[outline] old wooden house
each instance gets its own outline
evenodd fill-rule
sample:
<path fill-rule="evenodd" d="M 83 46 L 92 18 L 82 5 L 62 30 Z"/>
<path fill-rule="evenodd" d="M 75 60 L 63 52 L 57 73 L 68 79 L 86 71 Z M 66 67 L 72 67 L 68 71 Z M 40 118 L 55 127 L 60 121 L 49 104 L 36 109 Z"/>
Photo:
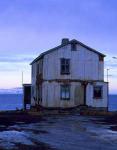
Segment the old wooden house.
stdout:
<path fill-rule="evenodd" d="M 31 105 L 34 106 L 41 106 L 47 108 L 69 108 L 78 106 L 83 105 L 85 105 L 97 108 L 107 109 L 108 105 L 108 83 L 104 81 L 104 59 L 105 55 L 76 40 L 75 39 L 71 40 L 64 38 L 61 43 L 60 45 L 45 52 L 41 54 L 31 63 L 32 69 L 32 76 L 31 99 Z"/>

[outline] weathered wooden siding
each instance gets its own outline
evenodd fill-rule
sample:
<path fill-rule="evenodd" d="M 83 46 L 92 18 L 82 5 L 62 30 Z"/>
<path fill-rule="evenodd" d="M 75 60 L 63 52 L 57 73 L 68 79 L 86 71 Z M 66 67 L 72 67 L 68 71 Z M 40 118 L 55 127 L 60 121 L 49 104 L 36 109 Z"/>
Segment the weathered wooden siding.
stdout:
<path fill-rule="evenodd" d="M 61 100 L 60 97 L 60 86 L 62 83 L 53 82 L 49 83 L 48 82 L 44 82 L 43 87 L 43 97 L 42 106 L 47 107 L 59 107 L 63 108 L 72 107 L 80 105 L 84 105 L 84 90 L 80 82 L 73 82 L 69 85 L 71 85 L 70 92 L 70 100 Z M 102 82 L 98 82 L 94 84 L 88 84 L 86 90 L 86 105 L 93 107 L 107 107 L 107 102 L 108 97 L 107 93 L 107 83 Z M 93 89 L 94 85 L 101 85 L 103 88 L 103 95 L 102 99 L 94 99 L 93 96 Z"/>
<path fill-rule="evenodd" d="M 42 90 L 42 102 L 40 102 L 41 105 L 45 107 L 63 107 L 61 108 L 73 107 L 79 105 L 83 105 L 84 103 L 84 90 L 82 85 L 81 82 L 70 81 L 71 88 L 70 95 L 70 100 L 61 100 L 60 97 L 60 85 L 64 83 L 60 82 L 56 82 L 56 79 L 62 80 L 64 79 L 88 81 L 99 81 L 104 81 L 104 62 L 99 60 L 99 56 L 98 54 L 86 49 L 80 45 L 77 45 L 77 49 L 76 51 L 72 51 L 71 49 L 71 45 L 70 44 L 68 45 L 63 47 L 50 53 L 46 54 L 43 58 L 36 62 L 32 64 L 32 87 L 31 102 L 32 106 L 38 103 L 34 101 L 34 96 L 37 100 L 38 98 L 38 90 L 36 80 L 37 82 L 37 77 L 38 73 L 43 75 Z M 98 100 L 94 99 L 93 98 L 93 84 L 88 83 L 88 85 L 86 89 L 86 103 L 88 106 L 97 107 L 107 107 L 107 83 L 101 82 L 96 82 L 96 85 L 102 85 L 103 87 L 103 99 Z M 60 59 L 62 58 L 66 58 L 70 59 L 70 74 L 68 75 L 61 75 L 60 72 Z"/>
<path fill-rule="evenodd" d="M 31 80 L 31 85 L 32 83 L 31 90 L 31 105 L 35 105 L 34 97 L 36 100 L 38 97 L 38 90 L 36 82 L 37 82 L 37 75 L 42 74 L 43 74 L 43 59 L 39 59 L 41 60 L 36 63 L 36 61 L 32 66 L 32 72 L 31 77 L 32 75 Z"/>
<path fill-rule="evenodd" d="M 34 97 L 36 97 L 36 71 L 37 67 L 36 69 L 36 64 L 35 62 L 32 66 L 32 70 L 31 79 L 31 105 L 34 106 L 35 106 L 35 104 Z"/>
<path fill-rule="evenodd" d="M 53 79 L 65 79 L 67 78 L 72 79 L 89 80 L 102 80 L 104 79 L 103 72 L 103 62 L 100 62 L 99 59 L 99 55 L 79 45 L 77 45 L 77 51 L 71 51 L 71 45 L 68 45 L 60 49 L 48 54 L 44 56 L 43 69 L 44 80 L 45 78 L 46 80 Z M 60 72 L 60 59 L 63 58 L 69 58 L 70 60 L 70 75 L 61 75 Z"/>
<path fill-rule="evenodd" d="M 61 100 L 60 95 L 60 86 L 62 83 L 55 82 L 47 83 L 49 82 L 44 82 L 43 85 L 43 97 L 42 106 L 47 107 L 62 107 L 64 108 L 77 106 L 81 101 L 80 93 L 77 93 L 77 96 L 76 93 L 75 89 L 81 85 L 82 84 L 73 82 L 70 86 L 70 100 Z"/>

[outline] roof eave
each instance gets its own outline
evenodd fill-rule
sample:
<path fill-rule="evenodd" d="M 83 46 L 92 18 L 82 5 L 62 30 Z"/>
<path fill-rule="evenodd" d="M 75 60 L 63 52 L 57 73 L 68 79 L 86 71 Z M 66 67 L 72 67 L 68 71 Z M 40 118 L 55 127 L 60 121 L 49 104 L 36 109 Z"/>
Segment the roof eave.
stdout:
<path fill-rule="evenodd" d="M 45 51 L 45 52 L 40 54 L 37 58 L 33 60 L 30 64 L 31 65 L 38 61 L 38 60 L 43 59 L 44 55 L 45 55 L 55 50 L 65 46 L 72 43 L 72 42 L 76 42 L 76 43 L 81 45 L 81 46 L 85 47 L 90 50 L 93 51 L 93 52 L 98 54 L 104 57 L 105 57 L 107 56 L 103 54 L 88 46 L 82 43 L 81 42 L 74 39 L 70 41 L 66 44 L 62 45 L 60 45 L 47 51 Z"/>
<path fill-rule="evenodd" d="M 85 47 L 90 50 L 104 57 L 106 57 L 106 55 L 105 55 L 102 53 L 101 53 L 94 49 L 89 46 L 86 45 L 82 43 L 81 42 L 74 39 L 70 41 L 72 42 L 70 43 L 75 42 L 76 42 L 76 43 L 81 45 L 81 46 Z"/>
<path fill-rule="evenodd" d="M 33 60 L 30 64 L 31 65 L 36 62 L 40 59 L 42 59 L 44 56 L 45 55 L 55 50 L 65 46 L 71 43 L 70 40 L 67 44 L 63 44 L 51 49 L 44 52 L 40 54 L 37 58 Z"/>

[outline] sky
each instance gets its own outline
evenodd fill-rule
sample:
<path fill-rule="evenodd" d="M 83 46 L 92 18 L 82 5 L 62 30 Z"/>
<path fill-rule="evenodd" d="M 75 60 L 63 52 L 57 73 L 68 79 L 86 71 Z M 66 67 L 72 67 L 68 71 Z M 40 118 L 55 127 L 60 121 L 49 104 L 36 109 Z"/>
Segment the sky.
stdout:
<path fill-rule="evenodd" d="M 103 53 L 107 56 L 105 60 L 105 81 L 107 80 L 106 75 L 106 71 L 108 67 L 109 70 L 109 81 L 110 93 L 117 93 L 117 59 L 111 58 L 117 56 L 117 1 L 115 0 L 66 0 L 1 0 L 0 3 L 0 78 L 1 76 L 0 85 L 0 89 L 20 87 L 22 83 L 22 71 L 24 76 L 23 83 L 30 83 L 31 81 L 30 65 L 29 65 L 32 60 L 42 52 L 56 46 L 60 44 L 62 38 L 66 37 L 70 39 L 76 39 Z"/>

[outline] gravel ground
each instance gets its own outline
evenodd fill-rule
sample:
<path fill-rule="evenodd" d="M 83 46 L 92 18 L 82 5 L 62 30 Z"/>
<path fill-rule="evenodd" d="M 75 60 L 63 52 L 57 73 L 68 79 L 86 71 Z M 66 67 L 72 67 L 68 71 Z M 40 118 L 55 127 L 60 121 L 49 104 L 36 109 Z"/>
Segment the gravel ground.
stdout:
<path fill-rule="evenodd" d="M 117 132 L 113 130 L 111 130 L 111 127 L 115 126 L 115 124 L 106 122 L 107 118 L 99 117 L 81 116 L 77 114 L 73 115 L 64 115 L 60 116 L 58 115 L 41 117 L 37 116 L 31 116 L 27 114 L 24 113 L 20 114 L 11 114 L 7 113 L 9 114 L 0 114 L 0 149 L 6 149 L 11 150 L 9 149 L 34 150 L 87 150 L 105 150 L 103 149 L 110 150 L 117 150 Z"/>

